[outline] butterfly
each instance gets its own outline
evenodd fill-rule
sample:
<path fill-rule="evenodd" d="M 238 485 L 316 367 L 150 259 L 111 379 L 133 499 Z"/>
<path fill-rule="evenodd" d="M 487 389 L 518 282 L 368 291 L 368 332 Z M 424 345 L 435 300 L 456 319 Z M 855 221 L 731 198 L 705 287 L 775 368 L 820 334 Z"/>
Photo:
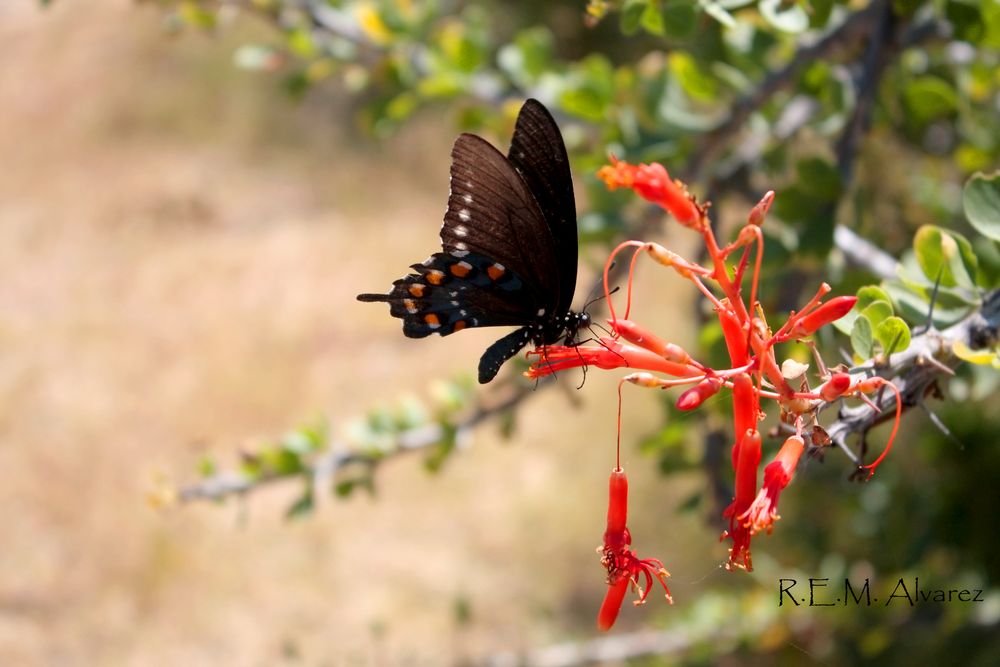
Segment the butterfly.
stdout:
<path fill-rule="evenodd" d="M 478 382 L 485 384 L 494 378 L 504 362 L 528 344 L 547 345 L 562 341 L 573 345 L 577 330 L 590 324 L 589 315 L 569 310 L 576 286 L 578 249 L 575 201 L 568 158 L 562 136 L 549 111 L 538 100 L 528 99 L 520 109 L 507 157 L 478 135 L 462 133 L 451 150 L 450 191 L 441 234 L 442 251 L 411 267 L 415 272 L 396 280 L 388 294 L 359 294 L 358 301 L 390 303 L 390 315 L 403 319 L 403 334 L 417 339 L 435 333 L 445 336 L 466 328 L 497 326 L 520 327 L 496 341 L 483 353 L 478 366 Z"/>

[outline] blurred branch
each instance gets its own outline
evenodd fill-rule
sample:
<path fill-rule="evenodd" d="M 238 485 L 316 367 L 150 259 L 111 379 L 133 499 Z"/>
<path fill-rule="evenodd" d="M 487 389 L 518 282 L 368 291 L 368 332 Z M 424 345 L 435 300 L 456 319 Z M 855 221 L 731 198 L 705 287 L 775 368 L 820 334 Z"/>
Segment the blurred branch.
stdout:
<path fill-rule="evenodd" d="M 724 152 L 733 136 L 739 132 L 752 113 L 768 102 L 773 95 L 792 84 L 795 76 L 806 66 L 826 56 L 837 47 L 858 39 L 869 33 L 882 4 L 880 0 L 848 16 L 840 25 L 816 41 L 803 43 L 785 66 L 768 74 L 752 92 L 735 103 L 726 121 L 703 137 L 700 150 L 695 152 L 688 172 L 690 180 L 700 180 L 704 175 L 704 170 Z"/>
<path fill-rule="evenodd" d="M 342 469 L 353 464 L 362 464 L 374 469 L 382 462 L 399 455 L 429 449 L 441 444 L 446 435 L 444 426 L 431 423 L 400 432 L 392 446 L 374 451 L 352 450 L 347 444 L 337 441 L 330 441 L 323 452 L 300 469 L 287 473 L 266 474 L 255 476 L 232 471 L 227 471 L 209 476 L 202 480 L 182 487 L 178 490 L 177 497 L 182 503 L 200 500 L 221 500 L 234 495 L 244 495 L 275 482 L 306 478 L 316 482 L 317 486 L 333 478 Z M 488 406 L 479 406 L 455 426 L 454 440 L 459 443 L 467 433 L 485 420 L 512 410 L 532 392 L 528 387 L 517 386 L 509 395 L 496 403 Z"/>
<path fill-rule="evenodd" d="M 843 225 L 836 225 L 834 232 L 834 244 L 853 265 L 866 270 L 880 279 L 891 279 L 897 276 L 896 268 L 898 264 L 897 260 L 890 255 L 859 235 L 851 229 Z"/>
<path fill-rule="evenodd" d="M 861 71 L 856 83 L 857 93 L 855 107 L 848 123 L 835 149 L 841 180 L 846 189 L 851 180 L 858 142 L 868 129 L 880 78 L 888 59 L 887 48 L 892 40 L 894 25 L 892 5 L 888 0 L 876 0 L 868 7 L 875 13 L 872 17 L 873 24 L 864 57 L 861 63 Z"/>

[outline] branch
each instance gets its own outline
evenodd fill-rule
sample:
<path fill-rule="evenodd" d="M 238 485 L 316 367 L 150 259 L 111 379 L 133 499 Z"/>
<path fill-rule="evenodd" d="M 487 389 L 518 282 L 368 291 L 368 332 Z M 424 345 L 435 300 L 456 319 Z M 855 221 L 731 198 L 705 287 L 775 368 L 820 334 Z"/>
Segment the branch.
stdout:
<path fill-rule="evenodd" d="M 430 449 L 442 443 L 446 436 L 445 428 L 439 424 L 433 423 L 402 431 L 390 448 L 381 448 L 375 451 L 353 450 L 343 442 L 333 441 L 312 462 L 293 472 L 266 474 L 256 476 L 233 471 L 225 471 L 180 488 L 177 493 L 177 499 L 181 502 L 204 500 L 218 501 L 234 495 L 242 496 L 276 482 L 305 478 L 310 479 L 319 487 L 332 478 L 341 470 L 352 465 L 361 464 L 373 469 L 386 460 L 408 453 Z M 494 405 L 480 406 L 456 426 L 454 435 L 455 441 L 460 443 L 471 430 L 487 419 L 512 410 L 532 392 L 527 386 L 517 386 L 508 396 Z M 538 386 L 546 386 L 553 383 L 546 382 Z"/>
<path fill-rule="evenodd" d="M 849 262 L 868 271 L 880 279 L 891 279 L 896 277 L 898 263 L 896 259 L 856 233 L 848 227 L 837 224 L 834 230 L 834 244 L 845 256 Z"/>
<path fill-rule="evenodd" d="M 995 341 L 1000 324 L 1000 290 L 995 290 L 986 296 L 980 309 L 956 324 L 942 331 L 932 329 L 912 339 L 910 345 L 906 350 L 892 355 L 886 364 L 879 366 L 872 360 L 861 365 L 857 370 L 867 370 L 887 378 L 900 390 L 904 411 L 922 403 L 940 377 L 947 374 L 962 361 L 952 352 L 954 343 L 962 341 L 974 349 L 980 347 L 985 333 L 987 338 Z M 863 438 L 869 430 L 892 415 L 895 409 L 895 395 L 891 392 L 883 392 L 873 400 L 878 410 L 864 404 L 852 407 L 844 405 L 839 410 L 837 420 L 826 428 L 831 440 L 848 453 L 852 460 L 856 458 L 847 445 L 848 436 L 856 432 Z"/>

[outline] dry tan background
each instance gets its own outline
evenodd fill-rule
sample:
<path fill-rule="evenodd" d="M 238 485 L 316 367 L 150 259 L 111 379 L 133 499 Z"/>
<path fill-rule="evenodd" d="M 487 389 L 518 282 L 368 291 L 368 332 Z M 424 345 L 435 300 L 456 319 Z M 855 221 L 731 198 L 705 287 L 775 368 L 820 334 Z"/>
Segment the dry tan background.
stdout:
<path fill-rule="evenodd" d="M 432 113 L 380 146 L 356 135 L 344 101 L 329 93 L 296 105 L 280 94 L 277 80 L 233 69 L 227 34 L 170 36 L 162 30 L 159 9 L 119 0 L 85 3 L 60 0 L 44 12 L 31 0 L 2 0 L 0 9 L 0 311 L 0 665 L 113 665 L 436 664 L 590 635 L 604 586 L 597 557 L 614 436 L 612 379 L 593 373 L 581 395 L 586 409 L 574 412 L 561 391 L 546 392 L 526 406 L 517 439 L 503 444 L 488 426 L 436 477 L 426 475 L 416 457 L 394 461 L 380 471 L 378 497 L 326 502 L 305 522 L 285 522 L 282 514 L 298 489 L 266 489 L 245 503 L 153 510 L 144 499 L 156 475 L 189 481 L 204 451 L 230 464 L 239 449 L 324 413 L 336 428 L 374 404 L 425 391 L 430 379 L 471 371 L 493 331 L 411 342 L 380 306 L 356 303 L 355 293 L 382 288 L 433 249 L 447 191 L 447 154 L 454 129 Z M 668 488 L 632 447 L 627 459 L 633 483 L 633 530 L 642 553 L 667 560 L 678 605 L 623 611 L 621 629 L 661 625 L 717 573 L 725 551 L 697 516 L 676 517 L 675 502 L 696 487 Z M 652 397 L 632 391 L 626 404 L 627 436 L 644 434 L 657 420 Z M 457 620 L 458 603 L 469 605 L 469 621 Z"/>

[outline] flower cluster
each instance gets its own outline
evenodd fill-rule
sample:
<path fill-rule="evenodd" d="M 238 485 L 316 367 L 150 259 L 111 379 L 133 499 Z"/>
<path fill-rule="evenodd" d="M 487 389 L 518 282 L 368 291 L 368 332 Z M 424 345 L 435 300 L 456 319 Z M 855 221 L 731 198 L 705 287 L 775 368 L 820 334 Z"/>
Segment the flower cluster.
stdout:
<path fill-rule="evenodd" d="M 775 194 L 769 191 L 749 213 L 748 220 L 732 243 L 720 247 L 703 206 L 659 164 L 634 165 L 614 160 L 597 174 L 611 189 L 628 188 L 669 212 L 680 224 L 701 234 L 707 252 L 708 266 L 693 262 L 654 242 L 626 241 L 613 250 L 605 266 L 604 287 L 609 306 L 611 335 L 582 346 L 544 345 L 529 353 L 537 357 L 526 374 L 535 378 L 583 365 L 606 369 L 627 368 L 633 371 L 621 381 L 649 388 L 687 387 L 675 402 L 679 410 L 695 410 L 709 398 L 727 389 L 733 398 L 733 499 L 722 515 L 729 523 L 721 538 L 730 540 L 727 570 L 752 570 L 751 538 L 759 532 L 770 532 L 778 518 L 778 500 L 790 482 L 806 446 L 824 446 L 829 440 L 817 419 L 820 406 L 847 396 L 859 396 L 887 388 L 896 393 L 896 422 L 884 451 L 874 462 L 860 469 L 869 478 L 887 454 L 896 435 L 901 409 L 898 390 L 882 377 L 852 376 L 843 369 L 828 370 L 816 354 L 820 383 L 811 389 L 805 375 L 806 366 L 793 361 L 779 364 L 774 347 L 785 342 L 803 340 L 851 311 L 857 299 L 851 295 L 824 299 L 832 289 L 824 282 L 800 311 L 790 313 L 778 329 L 773 331 L 756 296 L 764 244 L 761 228 Z M 692 283 L 714 308 L 729 355 L 730 368 L 715 369 L 702 364 L 680 347 L 661 339 L 630 318 L 633 273 L 639 257 L 648 256 Z M 612 627 L 629 584 L 639 591 L 638 605 L 645 601 L 656 578 L 665 588 L 666 571 L 657 559 L 639 559 L 631 549 L 631 535 L 626 527 L 627 481 L 619 462 L 611 475 L 608 525 L 600 552 L 609 588 L 597 622 L 602 630 Z M 764 441 L 758 426 L 764 415 L 760 404 L 764 399 L 778 404 L 781 428 L 789 434 L 773 459 L 764 468 L 762 484 L 758 484 Z M 623 315 L 616 314 L 608 283 L 608 272 L 618 253 L 633 247 Z M 745 297 L 744 279 L 750 274 L 749 298 Z"/>

